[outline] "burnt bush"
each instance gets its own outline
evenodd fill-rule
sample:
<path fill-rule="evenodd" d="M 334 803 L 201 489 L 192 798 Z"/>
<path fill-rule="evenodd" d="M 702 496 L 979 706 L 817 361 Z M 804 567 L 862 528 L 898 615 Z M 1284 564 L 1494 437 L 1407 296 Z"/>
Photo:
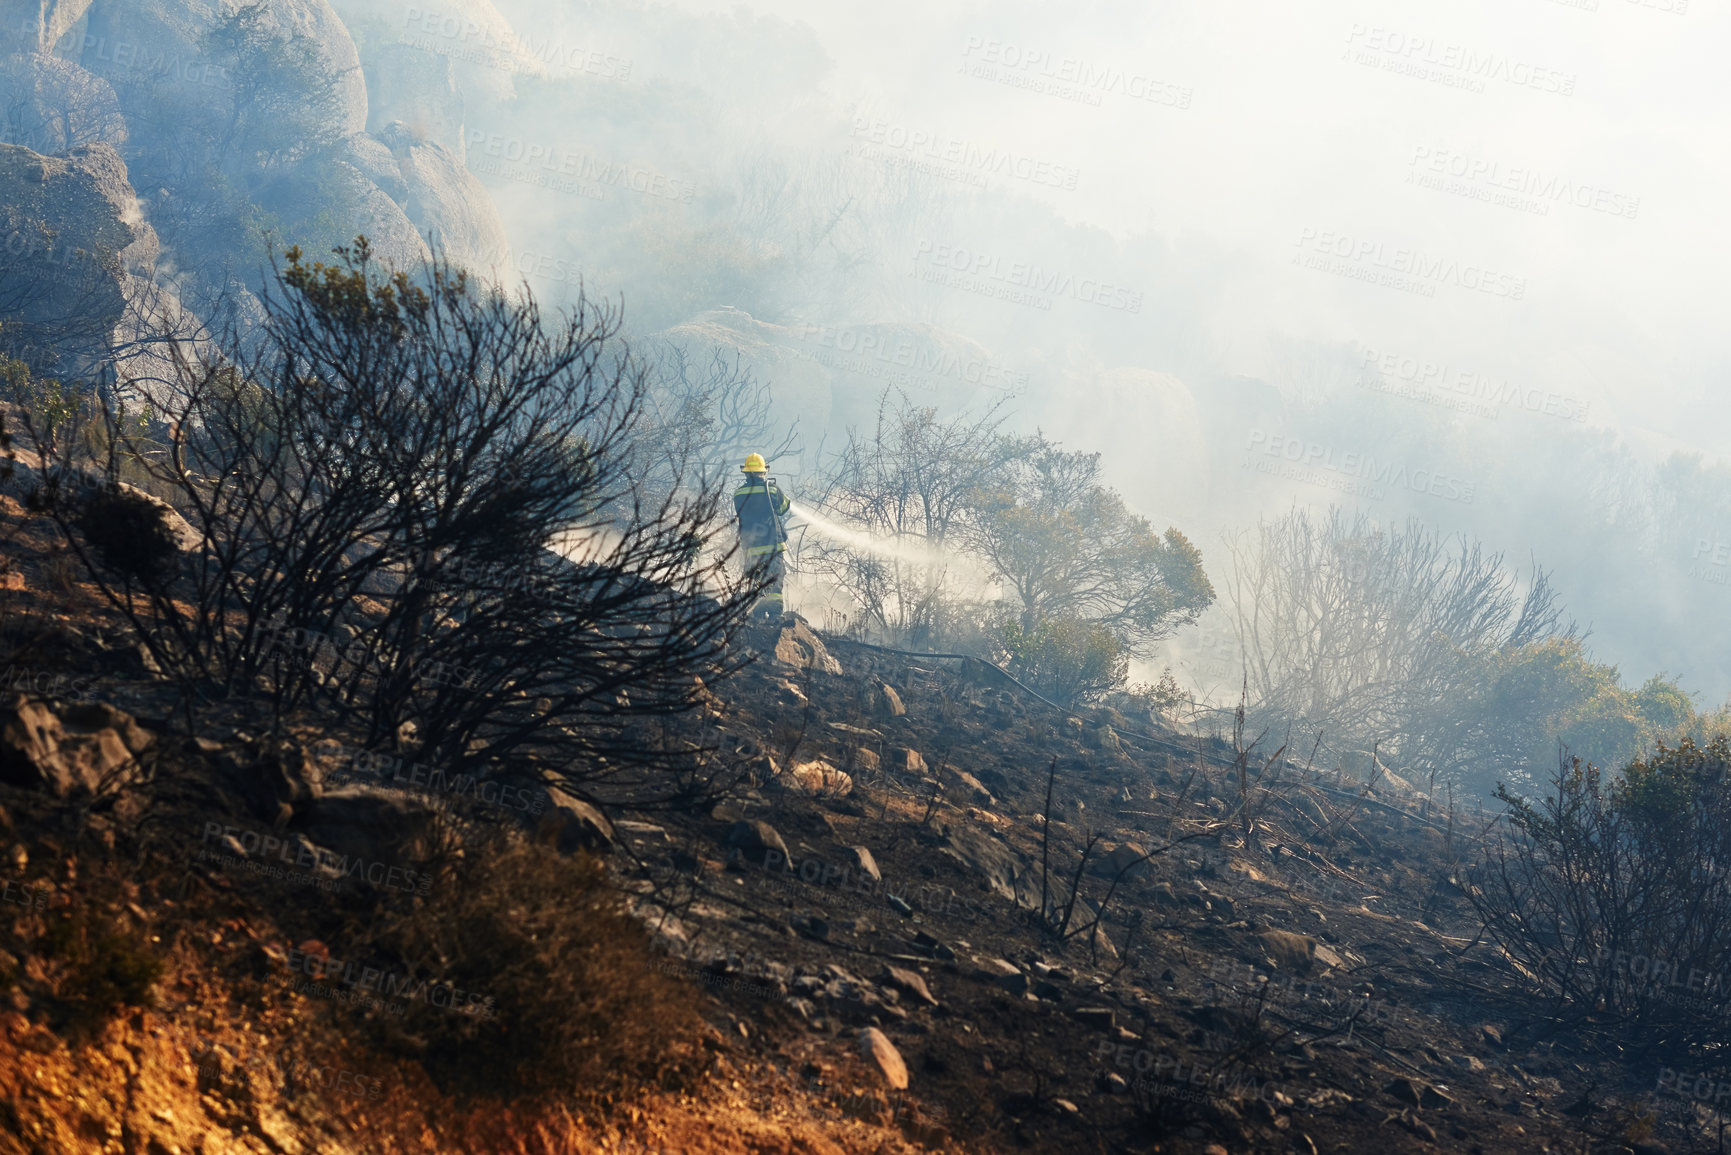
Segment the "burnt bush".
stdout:
<path fill-rule="evenodd" d="M 609 882 L 603 862 L 585 855 L 569 858 L 541 845 L 495 845 L 460 861 L 429 897 L 407 910 L 384 915 L 365 933 L 378 967 L 386 973 L 407 973 L 465 994 L 444 1008 L 434 998 L 412 999 L 406 1014 L 373 1018 L 383 1046 L 417 1059 L 440 1084 L 453 1093 L 506 1099 L 547 1094 L 598 1100 L 675 1076 L 701 1028 L 694 989 L 655 970 L 646 934 L 623 910 L 620 893 Z"/>
<path fill-rule="evenodd" d="M 1518 967 L 1513 993 L 1534 1032 L 1573 1031 L 1613 1036 L 1619 1046 L 1669 1062 L 1687 1058 L 1699 1067 L 1731 1042 L 1731 876 L 1731 746 L 1723 734 L 1702 746 L 1686 739 L 1609 776 L 1576 758 L 1563 760 L 1545 795 L 1530 799 L 1501 788 L 1507 821 L 1468 876 L 1468 895 L 1487 933 Z"/>
<path fill-rule="evenodd" d="M 168 522 L 166 508 L 142 495 L 114 486 L 95 487 L 80 503 L 74 521 L 103 565 L 123 579 L 154 586 L 169 578 L 180 550 Z"/>

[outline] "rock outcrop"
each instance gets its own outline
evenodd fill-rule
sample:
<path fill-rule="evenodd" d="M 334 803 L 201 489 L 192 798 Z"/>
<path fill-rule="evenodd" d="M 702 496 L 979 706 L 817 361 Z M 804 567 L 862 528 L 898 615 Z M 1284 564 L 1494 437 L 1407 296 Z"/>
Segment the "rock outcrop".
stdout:
<path fill-rule="evenodd" d="M 103 794 L 130 779 L 137 769 L 138 758 L 155 743 L 155 737 L 124 712 L 104 703 L 77 703 L 55 712 L 46 705 L 17 694 L 0 707 L 0 782 L 47 791 L 62 799 Z"/>

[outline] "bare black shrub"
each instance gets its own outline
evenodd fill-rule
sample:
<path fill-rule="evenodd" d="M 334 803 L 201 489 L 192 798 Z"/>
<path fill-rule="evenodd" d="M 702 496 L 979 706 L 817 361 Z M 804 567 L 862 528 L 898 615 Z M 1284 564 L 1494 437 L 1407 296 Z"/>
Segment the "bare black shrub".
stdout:
<path fill-rule="evenodd" d="M 556 322 L 545 320 L 532 297 L 476 284 L 438 260 L 417 276 L 376 269 L 364 237 L 332 264 L 308 264 L 291 248 L 266 299 L 269 321 L 256 332 L 227 334 L 228 356 L 179 357 L 174 390 L 159 401 L 149 436 L 111 395 L 98 412 L 106 460 L 48 453 L 44 482 L 47 508 L 161 668 L 184 688 L 189 716 L 201 701 L 262 694 L 276 719 L 310 707 L 332 716 L 368 744 L 397 742 L 421 759 L 482 778 L 508 771 L 539 778 L 546 770 L 591 799 L 643 801 L 691 793 L 714 778 L 677 720 L 700 699 L 702 682 L 737 666 L 726 645 L 757 591 L 726 571 L 726 555 L 704 559 L 690 544 L 715 517 L 717 486 L 686 486 L 646 504 L 625 467 L 644 398 L 646 371 L 618 341 L 618 314 L 583 301 Z M 202 548 L 181 556 L 176 580 L 142 588 L 112 571 L 79 527 L 79 502 L 93 472 L 112 484 L 123 466 L 142 472 L 202 537 Z"/>
<path fill-rule="evenodd" d="M 1731 746 L 1723 735 L 1703 747 L 1687 741 L 1632 764 L 1610 779 L 1578 759 L 1563 759 L 1546 795 L 1535 799 L 1500 791 L 1507 808 L 1507 826 L 1488 840 L 1483 857 L 1469 873 L 1467 893 L 1486 933 L 1516 965 L 1515 995 L 1534 1034 L 1573 1031 L 1613 1038 L 1622 1047 L 1678 1066 L 1714 1062 L 1731 1039 L 1731 977 L 1724 972 L 1731 953 L 1731 817 Z"/>

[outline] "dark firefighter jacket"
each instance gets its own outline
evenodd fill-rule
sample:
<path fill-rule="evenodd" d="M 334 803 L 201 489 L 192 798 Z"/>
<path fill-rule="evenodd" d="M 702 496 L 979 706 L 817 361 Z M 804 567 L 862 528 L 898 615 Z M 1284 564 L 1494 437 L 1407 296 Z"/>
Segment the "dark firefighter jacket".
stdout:
<path fill-rule="evenodd" d="M 774 479 L 761 475 L 748 474 L 733 495 L 741 542 L 750 557 L 785 551 L 787 535 L 782 519 L 790 509 L 790 501 L 779 489 Z"/>

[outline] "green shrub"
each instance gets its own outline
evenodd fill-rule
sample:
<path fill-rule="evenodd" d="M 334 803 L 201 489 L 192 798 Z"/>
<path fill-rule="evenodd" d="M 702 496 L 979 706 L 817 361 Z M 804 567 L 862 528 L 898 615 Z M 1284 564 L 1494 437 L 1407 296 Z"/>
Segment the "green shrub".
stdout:
<path fill-rule="evenodd" d="M 1001 658 L 1018 678 L 1043 695 L 1065 706 L 1093 702 L 1124 685 L 1128 673 L 1129 655 L 1122 641 L 1108 628 L 1099 623 L 1072 618 L 1048 618 L 1028 628 L 1020 621 L 1010 621 L 1001 630 Z"/>

